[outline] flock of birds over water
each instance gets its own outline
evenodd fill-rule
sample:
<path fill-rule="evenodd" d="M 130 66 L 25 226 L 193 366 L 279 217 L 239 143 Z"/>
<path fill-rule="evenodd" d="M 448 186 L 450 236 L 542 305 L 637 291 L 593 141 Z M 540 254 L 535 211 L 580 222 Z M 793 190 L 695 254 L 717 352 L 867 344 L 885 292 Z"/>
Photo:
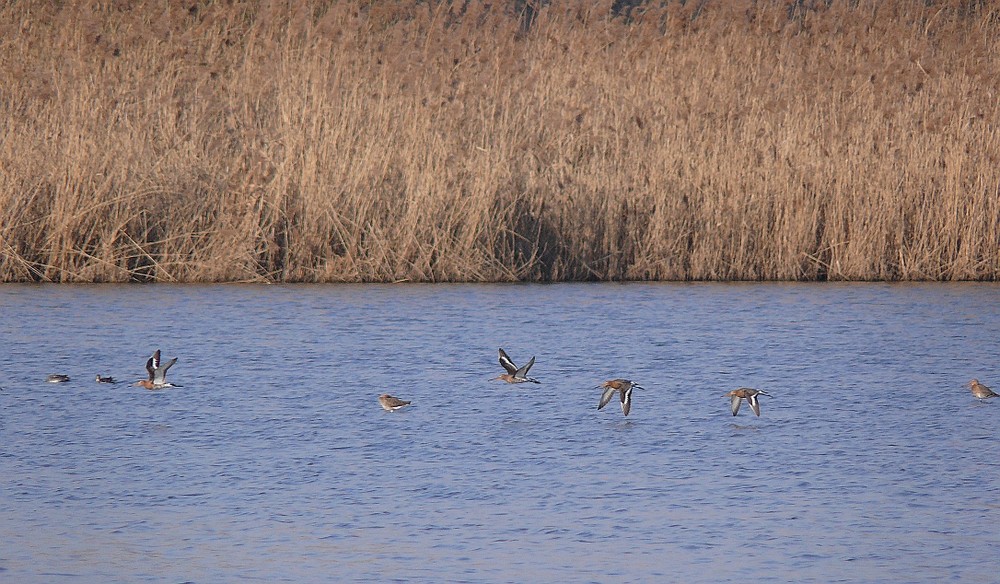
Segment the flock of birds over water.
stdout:
<path fill-rule="evenodd" d="M 631 409 L 633 389 L 645 389 L 630 379 L 618 378 L 603 382 L 594 389 L 603 389 L 597 409 L 602 410 L 618 392 L 621 408 L 624 415 L 628 416 Z M 176 357 L 166 362 L 161 362 L 161 352 L 158 348 L 146 361 L 147 378 L 136 381 L 132 385 L 142 387 L 148 390 L 158 390 L 171 387 L 182 387 L 165 381 L 167 372 L 177 361 Z M 506 372 L 489 381 L 503 381 L 510 384 L 527 383 L 541 383 L 536 379 L 528 376 L 528 372 L 535 363 L 535 356 L 519 368 L 503 349 L 499 348 L 499 363 Z M 759 396 L 773 397 L 765 391 L 746 387 L 741 387 L 722 395 L 730 399 L 731 415 L 736 416 L 745 400 L 756 417 L 761 415 Z M 1000 396 L 977 379 L 973 379 L 966 384 L 970 388 L 972 396 L 981 401 Z M 388 394 L 382 394 L 377 397 L 382 409 L 390 412 L 398 410 L 413 403 Z M 70 376 L 63 374 L 50 374 L 46 380 L 53 383 L 70 382 Z M 95 382 L 111 384 L 118 383 L 113 377 L 98 374 Z"/>

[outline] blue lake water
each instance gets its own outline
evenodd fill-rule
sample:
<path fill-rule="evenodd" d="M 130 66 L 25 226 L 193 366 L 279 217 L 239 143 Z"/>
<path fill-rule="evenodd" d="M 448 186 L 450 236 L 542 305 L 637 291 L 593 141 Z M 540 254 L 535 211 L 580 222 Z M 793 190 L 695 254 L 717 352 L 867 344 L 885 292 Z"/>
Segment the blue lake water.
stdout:
<path fill-rule="evenodd" d="M 996 582 L 1000 567 L 1000 399 L 982 405 L 962 386 L 974 376 L 1000 392 L 1000 286 L 985 284 L 564 284 L 556 285 L 238 286 L 0 286 L 0 582 L 315 582 L 342 581 L 471 582 Z M 97 373 L 130 382 L 145 377 L 144 362 L 156 348 L 177 361 L 167 379 L 184 387 L 157 391 L 94 382 Z M 639 382 L 628 419 L 616 402 L 598 412 L 599 382 L 618 376 Z M 536 355 L 531 374 L 543 383 L 514 385 L 486 381 L 500 373 L 498 346 L 519 364 Z M 767 390 L 758 419 L 745 405 L 734 419 L 722 394 L 741 385 Z M 412 406 L 389 414 L 377 405 L 380 392 L 414 401 Z M 69 384 L 45 383 L 48 373 L 70 374 Z"/>

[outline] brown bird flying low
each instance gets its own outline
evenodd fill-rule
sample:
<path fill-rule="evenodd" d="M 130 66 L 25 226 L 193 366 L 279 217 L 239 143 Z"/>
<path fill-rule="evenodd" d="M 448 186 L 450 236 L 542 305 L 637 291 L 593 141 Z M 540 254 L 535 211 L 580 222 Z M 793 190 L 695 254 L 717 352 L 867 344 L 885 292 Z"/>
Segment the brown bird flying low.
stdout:
<path fill-rule="evenodd" d="M 161 353 L 158 348 L 153 355 L 146 361 L 146 369 L 148 373 L 148 379 L 139 380 L 134 383 L 135 386 L 139 386 L 151 390 L 160 389 L 168 387 L 180 387 L 173 384 L 166 382 L 165 377 L 167 371 L 178 359 L 175 357 L 165 364 L 161 366 L 160 357 Z"/>
<path fill-rule="evenodd" d="M 772 396 L 764 391 L 742 387 L 729 392 L 723 396 L 731 398 L 731 409 L 733 416 L 736 416 L 741 406 L 742 400 L 746 400 L 752 410 L 756 416 L 760 417 L 760 408 L 758 400 L 758 395 Z"/>
<path fill-rule="evenodd" d="M 638 384 L 627 379 L 615 379 L 604 381 L 598 388 L 605 388 L 598 406 L 598 410 L 602 409 L 611 399 L 616 391 L 620 393 L 621 408 L 625 416 L 628 416 L 631 406 L 631 402 L 632 390 L 635 388 L 644 389 Z"/>
<path fill-rule="evenodd" d="M 501 380 L 510 383 L 520 383 L 529 382 L 538 384 L 540 382 L 533 378 L 527 376 L 527 372 L 535 362 L 534 355 L 527 364 L 519 368 L 514 363 L 502 348 L 499 348 L 499 362 L 507 372 L 489 380 Z"/>

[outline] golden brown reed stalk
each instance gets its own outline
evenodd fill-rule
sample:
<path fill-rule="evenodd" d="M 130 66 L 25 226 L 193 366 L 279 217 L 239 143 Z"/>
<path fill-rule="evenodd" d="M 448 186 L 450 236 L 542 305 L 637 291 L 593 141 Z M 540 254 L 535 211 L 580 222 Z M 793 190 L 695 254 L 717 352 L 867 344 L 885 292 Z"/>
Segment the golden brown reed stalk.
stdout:
<path fill-rule="evenodd" d="M 4 3 L 0 19 L 0 281 L 529 281 L 595 279 L 942 280 L 997 279 L 1000 269 L 1000 12 L 991 3 L 883 1 L 804 3 L 673 2 L 614 14 L 611 2 L 543 5 L 528 23 L 522 3 L 334 2 L 53 3 L 38 1 Z"/>

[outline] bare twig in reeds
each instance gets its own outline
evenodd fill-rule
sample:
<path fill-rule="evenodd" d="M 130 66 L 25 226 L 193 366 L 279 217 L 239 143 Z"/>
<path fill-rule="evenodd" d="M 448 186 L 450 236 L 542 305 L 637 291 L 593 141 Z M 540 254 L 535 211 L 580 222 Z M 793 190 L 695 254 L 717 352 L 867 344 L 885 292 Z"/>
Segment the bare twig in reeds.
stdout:
<path fill-rule="evenodd" d="M 0 7 L 0 226 L 0 279 L 7 281 L 378 281 L 516 281 L 674 279 L 818 280 L 996 280 L 1000 271 L 1000 15 L 990 3 L 837 2 L 819 3 L 756 2 L 577 3 L 310 2 L 282 5 L 253 1 L 239 3 L 147 4 L 17 2 Z"/>

